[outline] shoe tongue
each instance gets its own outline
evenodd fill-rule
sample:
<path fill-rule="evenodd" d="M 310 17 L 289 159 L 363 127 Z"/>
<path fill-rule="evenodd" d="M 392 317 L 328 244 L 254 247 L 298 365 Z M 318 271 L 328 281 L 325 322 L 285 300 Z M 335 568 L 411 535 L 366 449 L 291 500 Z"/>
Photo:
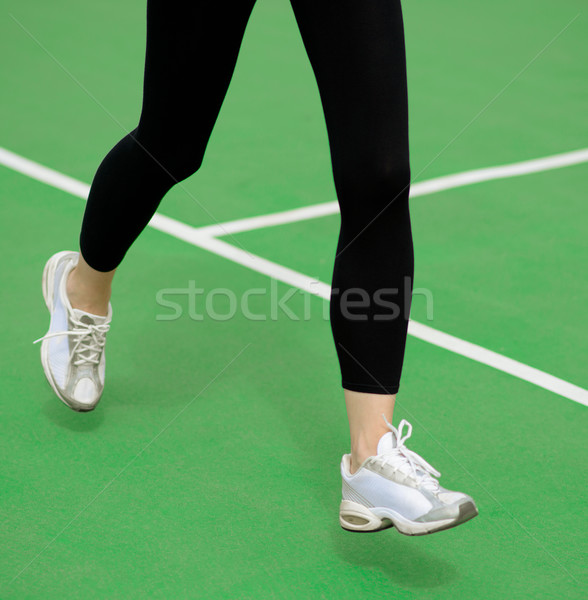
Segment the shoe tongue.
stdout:
<path fill-rule="evenodd" d="M 396 447 L 396 441 L 392 431 L 389 431 L 380 438 L 377 449 L 377 455 L 389 453 L 393 449 Z"/>
<path fill-rule="evenodd" d="M 73 308 L 73 314 L 76 319 L 83 323 L 87 325 L 99 325 L 103 324 L 107 322 L 108 317 L 106 316 L 95 315 L 78 309 Z"/>

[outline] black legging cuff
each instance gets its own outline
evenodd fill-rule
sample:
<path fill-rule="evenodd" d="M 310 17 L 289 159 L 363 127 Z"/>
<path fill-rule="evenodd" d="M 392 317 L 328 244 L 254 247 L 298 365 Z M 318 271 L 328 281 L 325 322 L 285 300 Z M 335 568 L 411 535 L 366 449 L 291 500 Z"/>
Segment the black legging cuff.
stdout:
<path fill-rule="evenodd" d="M 353 383 L 343 380 L 342 381 L 342 387 L 347 390 L 357 392 L 386 395 L 394 395 L 398 393 L 399 389 L 399 384 L 388 385 L 384 384 L 380 385 L 374 384 Z"/>

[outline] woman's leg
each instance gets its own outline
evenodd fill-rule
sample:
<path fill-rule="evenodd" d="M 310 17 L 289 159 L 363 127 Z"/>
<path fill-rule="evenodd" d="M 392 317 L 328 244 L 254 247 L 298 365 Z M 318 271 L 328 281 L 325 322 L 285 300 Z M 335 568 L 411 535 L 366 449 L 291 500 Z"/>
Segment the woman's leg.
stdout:
<path fill-rule="evenodd" d="M 330 310 L 332 330 L 340 364 L 350 425 L 353 471 L 367 457 L 376 453 L 378 441 L 388 430 L 381 414 L 391 422 L 395 396 L 398 389 L 404 355 L 413 273 L 413 250 L 408 203 L 410 177 L 408 139 L 408 115 L 404 39 L 401 9 L 399 0 L 292 0 L 294 11 L 317 81 L 327 124 L 334 177 L 341 213 L 341 227 L 334 267 Z"/>
<path fill-rule="evenodd" d="M 352 452 L 343 456 L 341 464 L 342 498 L 339 513 L 341 527 L 354 531 L 373 531 L 394 525 L 402 534 L 421 535 L 453 527 L 478 515 L 472 497 L 440 487 L 437 470 L 404 445 L 413 430 L 410 424 L 402 420 L 397 430 L 390 423 L 400 377 L 407 331 L 413 271 L 413 252 L 408 203 L 410 174 L 409 170 L 407 101 L 405 55 L 400 0 L 291 0 L 319 87 L 328 130 L 335 181 L 341 212 L 341 228 L 334 268 L 331 302 L 331 322 L 342 374 L 351 435 Z"/>
<path fill-rule="evenodd" d="M 41 358 L 46 377 L 58 397 L 73 410 L 83 411 L 93 410 L 102 396 L 105 376 L 105 337 L 111 322 L 110 289 L 114 273 L 130 246 L 148 223 L 166 192 L 176 183 L 186 178 L 198 169 L 233 72 L 244 31 L 255 0 L 227 0 L 221 3 L 208 0 L 147 0 L 147 43 L 142 113 L 138 127 L 119 142 L 104 159 L 94 178 L 84 216 L 80 239 L 81 252 L 59 252 L 49 259 L 43 273 L 43 294 L 51 316 L 49 331 L 42 339 Z"/>
<path fill-rule="evenodd" d="M 104 159 L 94 178 L 84 216 L 80 237 L 81 261 L 68 280 L 68 290 L 74 306 L 98 314 L 106 314 L 112 278 L 124 255 L 154 214 L 162 198 L 172 186 L 194 173 L 201 164 L 206 146 L 230 82 L 247 22 L 256 0 L 230 0 L 222 3 L 203 0 L 149 0 L 147 8 L 147 42 L 142 113 L 138 127 L 119 142 Z"/>

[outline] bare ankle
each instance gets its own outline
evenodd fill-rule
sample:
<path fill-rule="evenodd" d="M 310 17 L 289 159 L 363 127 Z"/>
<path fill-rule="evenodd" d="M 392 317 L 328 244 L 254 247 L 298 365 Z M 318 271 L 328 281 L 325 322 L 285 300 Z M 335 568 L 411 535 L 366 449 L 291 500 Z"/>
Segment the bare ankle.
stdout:
<path fill-rule="evenodd" d="M 377 440 L 373 444 L 354 444 L 351 451 L 351 460 L 350 469 L 351 473 L 355 473 L 361 466 L 366 459 L 377 454 Z"/>
<path fill-rule="evenodd" d="M 375 394 L 351 391 L 344 388 L 345 397 L 350 429 L 351 453 L 352 458 L 350 467 L 352 473 L 356 471 L 368 457 L 376 455 L 379 441 L 383 435 L 389 431 L 386 421 L 391 422 L 394 407 L 395 395 Z"/>
<path fill-rule="evenodd" d="M 72 307 L 92 314 L 106 316 L 108 313 L 108 307 L 110 299 L 110 286 L 105 286 L 96 287 L 81 280 L 77 276 L 76 267 L 69 274 L 66 284 L 66 292 Z"/>

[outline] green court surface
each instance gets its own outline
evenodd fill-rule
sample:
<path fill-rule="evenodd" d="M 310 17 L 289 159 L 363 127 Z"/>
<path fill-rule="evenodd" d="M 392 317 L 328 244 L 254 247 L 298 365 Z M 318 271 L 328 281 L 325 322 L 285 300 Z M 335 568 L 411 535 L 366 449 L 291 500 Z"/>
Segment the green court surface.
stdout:
<path fill-rule="evenodd" d="M 62 249 L 76 250 L 83 200 L 0 163 L 3 335 L 0 353 L 1 403 L 0 599 L 188 598 L 235 599 L 578 599 L 586 597 L 586 429 L 587 347 L 586 286 L 587 159 L 568 166 L 448 189 L 412 198 L 417 288 L 426 289 L 434 303 L 416 294 L 411 317 L 419 322 L 559 378 L 564 386 L 557 392 L 411 336 L 394 420 L 409 419 L 415 428 L 409 445 L 442 472 L 441 484 L 472 494 L 481 515 L 461 527 L 430 536 L 410 538 L 391 530 L 363 535 L 345 532 L 338 524 L 340 454 L 348 451 L 348 433 L 338 364 L 323 301 L 254 269 L 149 227 L 129 252 L 115 280 L 113 325 L 108 338 L 107 388 L 95 412 L 75 414 L 55 398 L 43 376 L 35 340 L 46 332 L 48 320 L 39 285 L 46 258 Z M 587 8 L 580 0 L 476 3 L 420 1 L 404 3 L 408 58 L 412 170 L 415 183 L 470 170 L 553 156 L 587 148 Z M 3 1 L 0 34 L 2 57 L 0 147 L 88 184 L 109 147 L 136 125 L 140 108 L 144 45 L 144 2 Z M 237 68 L 200 172 L 170 192 L 159 207 L 162 214 L 197 228 L 336 200 L 319 96 L 288 1 L 259 0 L 248 26 Z M 224 235 L 226 243 L 329 284 L 340 217 L 331 215 Z M 265 292 L 249 298 L 254 320 L 239 310 L 229 319 L 191 319 L 187 298 L 176 296 L 182 315 L 176 319 L 156 299 L 164 290 L 186 288 L 192 283 L 206 292 L 225 288 L 238 299 L 254 288 Z M 222 316 L 231 309 L 226 297 L 216 296 L 213 309 Z M 296 319 L 275 307 L 275 299 L 291 293 L 287 305 Z M 579 387 L 568 394 L 565 381 Z"/>

